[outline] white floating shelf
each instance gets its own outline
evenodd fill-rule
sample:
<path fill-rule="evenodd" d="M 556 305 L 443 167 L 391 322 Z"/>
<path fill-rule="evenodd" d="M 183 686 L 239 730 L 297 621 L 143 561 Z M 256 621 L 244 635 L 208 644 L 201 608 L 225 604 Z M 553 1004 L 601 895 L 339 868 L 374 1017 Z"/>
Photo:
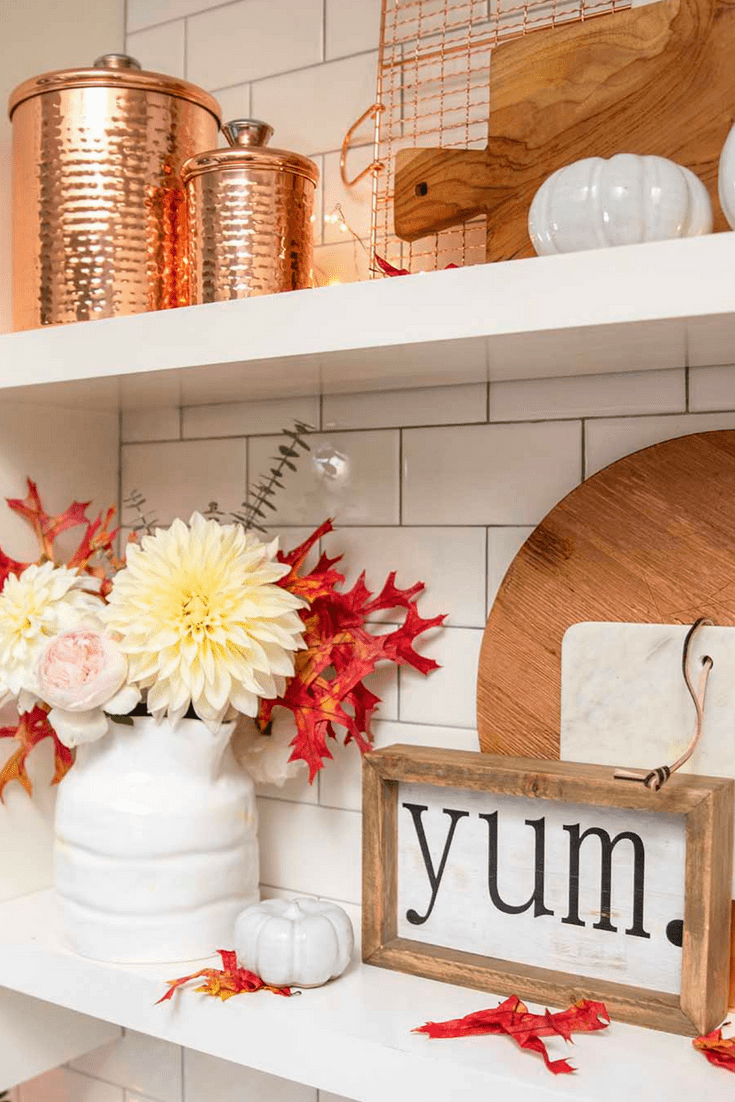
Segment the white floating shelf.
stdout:
<path fill-rule="evenodd" d="M 735 233 L 479 266 L 29 331 L 0 337 L 0 391 L 5 399 L 100 408 L 137 407 L 158 404 L 201 404 L 298 394 L 405 388 L 430 385 L 729 363 L 735 362 Z"/>
<path fill-rule="evenodd" d="M 732 1081 L 726 1072 L 711 1067 L 686 1038 L 614 1023 L 608 1031 L 578 1036 L 572 1049 L 554 1040 L 554 1055 L 568 1055 L 579 1069 L 575 1075 L 551 1077 L 538 1057 L 518 1050 L 510 1039 L 481 1037 L 435 1042 L 411 1032 L 425 1021 L 453 1018 L 500 1001 L 496 996 L 357 964 L 339 981 L 290 999 L 264 993 L 240 996 L 226 1003 L 187 991 L 178 993 L 172 1003 L 153 1005 L 166 989 L 165 980 L 193 971 L 203 965 L 115 966 L 88 961 L 67 951 L 59 943 L 53 892 L 41 891 L 0 904 L 0 986 L 122 1026 L 361 1102 L 447 1102 L 466 1102 L 505 1097 L 517 1102 L 621 1102 L 660 1102 L 668 1098 L 728 1100 L 732 1098 Z"/>

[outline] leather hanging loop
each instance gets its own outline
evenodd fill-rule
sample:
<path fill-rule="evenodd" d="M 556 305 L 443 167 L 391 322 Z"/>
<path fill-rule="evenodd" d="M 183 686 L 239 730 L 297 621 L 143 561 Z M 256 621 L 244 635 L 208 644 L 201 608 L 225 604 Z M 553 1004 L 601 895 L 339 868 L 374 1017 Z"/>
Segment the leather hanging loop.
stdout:
<path fill-rule="evenodd" d="M 686 636 L 682 652 L 682 674 L 688 691 L 694 704 L 696 715 L 695 727 L 689 743 L 683 754 L 670 766 L 665 765 L 649 771 L 618 769 L 614 774 L 615 779 L 630 781 L 644 784 L 648 789 L 655 792 L 660 790 L 674 772 L 687 762 L 692 755 L 701 737 L 703 724 L 705 699 L 709 675 L 714 664 L 710 655 L 704 655 L 701 660 L 701 670 L 698 684 L 696 689 L 691 675 L 689 661 L 691 645 L 695 636 L 703 626 L 714 626 L 713 621 L 707 618 L 699 618 L 694 622 Z"/>

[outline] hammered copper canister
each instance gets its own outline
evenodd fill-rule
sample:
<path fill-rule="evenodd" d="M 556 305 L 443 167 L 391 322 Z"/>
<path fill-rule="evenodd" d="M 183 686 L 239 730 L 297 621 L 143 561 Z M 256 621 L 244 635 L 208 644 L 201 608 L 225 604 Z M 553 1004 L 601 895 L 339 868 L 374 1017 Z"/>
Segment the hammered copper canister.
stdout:
<path fill-rule="evenodd" d="M 133 58 L 112 53 L 97 60 L 92 68 L 51 72 L 29 80 L 12 91 L 8 106 L 13 125 L 13 322 L 18 329 L 156 310 L 188 304 L 188 288 L 185 199 L 180 170 L 185 159 L 216 144 L 221 115 L 217 101 L 194 84 L 143 70 Z"/>
<path fill-rule="evenodd" d="M 314 162 L 298 154 L 266 146 L 274 130 L 259 120 L 235 120 L 222 127 L 231 148 L 210 150 L 187 161 L 182 171 L 186 189 L 189 225 L 190 290 L 192 303 L 205 303 L 307 288 L 313 285 L 313 209 L 318 170 Z"/>

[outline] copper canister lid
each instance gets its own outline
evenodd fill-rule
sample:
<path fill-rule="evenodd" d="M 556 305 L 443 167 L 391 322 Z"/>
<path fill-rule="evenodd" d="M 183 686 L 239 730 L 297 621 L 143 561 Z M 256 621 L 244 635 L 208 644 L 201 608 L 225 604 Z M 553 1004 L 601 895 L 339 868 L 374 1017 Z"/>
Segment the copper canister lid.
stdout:
<path fill-rule="evenodd" d="M 11 118 L 16 107 L 28 99 L 48 92 L 74 88 L 91 88 L 95 87 L 137 89 L 166 94 L 192 102 L 206 109 L 216 118 L 218 125 L 221 121 L 221 109 L 216 99 L 205 91 L 192 83 L 166 75 L 142 70 L 138 61 L 128 55 L 111 53 L 98 58 L 92 68 L 63 70 L 44 73 L 20 84 L 11 92 L 8 103 L 8 111 Z"/>
<path fill-rule="evenodd" d="M 198 175 L 221 168 L 260 168 L 297 174 L 316 184 L 319 176 L 318 166 L 307 157 L 293 152 L 268 147 L 267 144 L 274 132 L 271 126 L 259 120 L 251 119 L 237 119 L 224 124 L 222 130 L 231 148 L 207 151 L 192 157 L 184 163 L 181 172 L 184 182 Z"/>

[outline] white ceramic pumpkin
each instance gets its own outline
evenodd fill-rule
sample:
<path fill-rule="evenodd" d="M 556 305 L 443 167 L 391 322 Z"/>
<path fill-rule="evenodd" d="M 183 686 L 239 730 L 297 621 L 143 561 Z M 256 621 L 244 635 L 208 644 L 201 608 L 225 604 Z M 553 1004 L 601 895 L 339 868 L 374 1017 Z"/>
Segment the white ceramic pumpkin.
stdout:
<path fill-rule="evenodd" d="M 719 163 L 718 184 L 719 200 L 727 221 L 731 228 L 735 230 L 735 126 L 732 126 L 722 150 Z"/>
<path fill-rule="evenodd" d="M 546 180 L 534 197 L 529 213 L 529 233 L 536 252 L 545 255 L 706 234 L 712 231 L 712 209 L 709 195 L 703 183 L 689 170 L 662 157 L 618 154 L 608 160 L 597 158 L 584 159 L 559 169 Z"/>
<path fill-rule="evenodd" d="M 349 964 L 354 946 L 354 935 L 351 922 L 345 911 L 338 905 L 309 898 L 291 900 L 271 899 L 248 907 L 238 917 L 235 928 L 235 948 L 239 965 L 257 974 L 267 983 L 278 986 L 317 987 L 342 974 Z"/>

